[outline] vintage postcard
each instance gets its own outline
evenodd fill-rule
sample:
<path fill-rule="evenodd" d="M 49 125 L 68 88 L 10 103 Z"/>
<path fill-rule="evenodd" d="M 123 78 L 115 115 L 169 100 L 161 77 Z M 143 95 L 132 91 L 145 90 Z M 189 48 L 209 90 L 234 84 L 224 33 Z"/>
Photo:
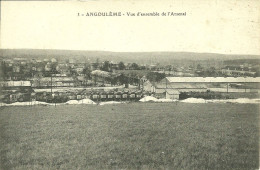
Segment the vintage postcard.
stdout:
<path fill-rule="evenodd" d="M 260 0 L 200 0 L 196 1 L 188 0 L 90 0 L 68 1 L 0 1 L 0 155 L 0 169 L 150 169 L 223 169 L 250 170 L 259 169 L 259 130 L 260 78 Z"/>

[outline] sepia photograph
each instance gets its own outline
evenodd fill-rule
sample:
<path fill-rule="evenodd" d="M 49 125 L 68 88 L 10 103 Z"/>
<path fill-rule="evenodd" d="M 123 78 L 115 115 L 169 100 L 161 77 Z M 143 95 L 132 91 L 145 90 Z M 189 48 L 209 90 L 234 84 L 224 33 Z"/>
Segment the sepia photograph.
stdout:
<path fill-rule="evenodd" d="M 130 170 L 156 170 L 160 169 L 191 170 L 256 170 L 260 168 L 259 160 L 260 66 L 260 0 L 200 0 L 196 1 L 188 0 L 107 0 L 13 1 L 5 0 L 0 2 L 0 170 L 31 170 L 80 169 L 101 170 L 119 169 Z"/>

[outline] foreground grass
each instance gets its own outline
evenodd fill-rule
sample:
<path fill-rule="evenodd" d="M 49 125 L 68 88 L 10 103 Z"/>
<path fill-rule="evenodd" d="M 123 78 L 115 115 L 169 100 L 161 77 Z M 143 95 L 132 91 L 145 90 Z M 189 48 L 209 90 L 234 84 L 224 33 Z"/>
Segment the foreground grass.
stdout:
<path fill-rule="evenodd" d="M 49 107 L 40 106 L 32 107 L 12 107 L 0 108 L 0 133 L 1 169 L 257 169 L 259 157 L 258 137 L 259 121 L 259 106 L 251 104 L 189 104 L 181 103 L 177 104 L 169 103 L 134 103 L 130 104 L 97 106 L 76 105 Z"/>

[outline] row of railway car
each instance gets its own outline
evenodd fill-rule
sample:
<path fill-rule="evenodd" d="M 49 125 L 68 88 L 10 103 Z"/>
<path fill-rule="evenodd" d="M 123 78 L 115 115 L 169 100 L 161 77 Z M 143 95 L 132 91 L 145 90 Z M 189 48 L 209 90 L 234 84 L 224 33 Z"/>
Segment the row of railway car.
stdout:
<path fill-rule="evenodd" d="M 150 93 L 146 93 L 139 91 L 137 92 L 95 92 L 75 93 L 71 93 L 73 92 L 65 93 L 36 93 L 34 98 L 38 101 L 43 101 L 51 103 L 55 102 L 60 103 L 65 102 L 69 100 L 79 100 L 88 98 L 94 101 L 135 101 L 140 100 L 143 96 L 147 95 L 151 95 Z"/>

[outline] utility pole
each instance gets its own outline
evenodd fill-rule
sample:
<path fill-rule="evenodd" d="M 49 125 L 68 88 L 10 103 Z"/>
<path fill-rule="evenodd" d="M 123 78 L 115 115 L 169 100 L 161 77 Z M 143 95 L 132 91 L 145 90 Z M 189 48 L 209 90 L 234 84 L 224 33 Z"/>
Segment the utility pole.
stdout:
<path fill-rule="evenodd" d="M 51 74 L 51 95 L 52 93 L 52 72 Z"/>
<path fill-rule="evenodd" d="M 139 91 L 141 87 L 141 80 L 139 76 L 138 77 L 138 87 Z"/>
<path fill-rule="evenodd" d="M 227 83 L 227 92 L 228 94 L 228 89 L 229 83 Z"/>

